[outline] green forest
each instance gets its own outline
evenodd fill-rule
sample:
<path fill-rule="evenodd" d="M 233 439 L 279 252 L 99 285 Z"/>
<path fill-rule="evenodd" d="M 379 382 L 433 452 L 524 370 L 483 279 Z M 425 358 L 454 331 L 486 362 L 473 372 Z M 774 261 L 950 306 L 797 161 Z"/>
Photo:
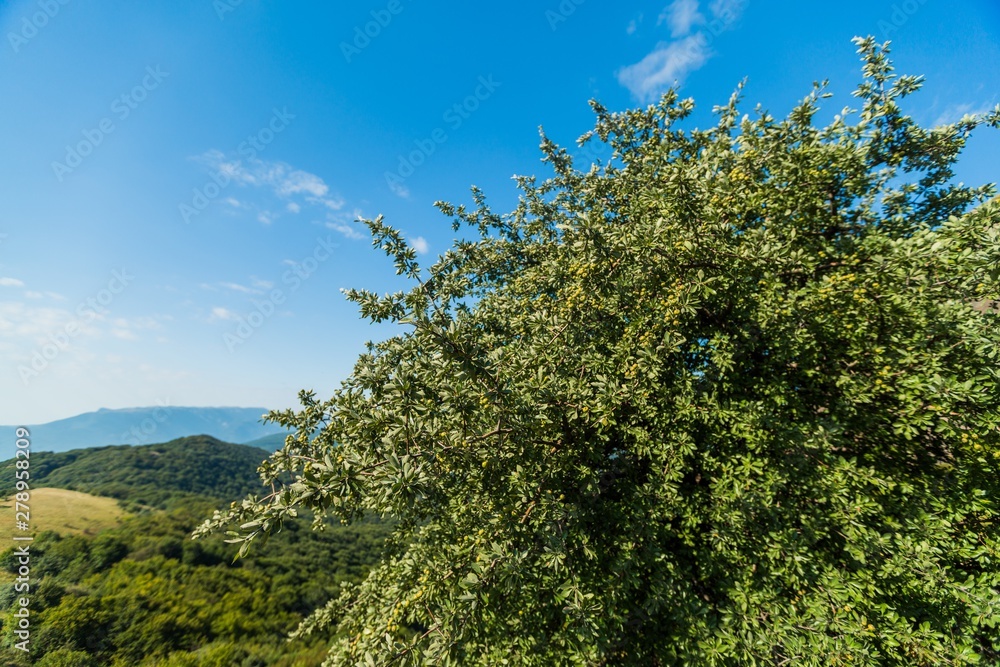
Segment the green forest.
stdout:
<path fill-rule="evenodd" d="M 234 561 L 236 549 L 220 538 L 193 542 L 189 533 L 220 502 L 245 495 L 260 484 L 255 470 L 267 452 L 206 437 L 191 437 L 160 445 L 111 447 L 32 456 L 37 486 L 67 488 L 118 498 L 129 514 L 121 525 L 93 535 L 64 535 L 44 531 L 31 543 L 32 661 L 12 649 L 10 614 L 17 597 L 11 580 L 18 567 L 11 548 L 0 555 L 0 610 L 3 614 L 3 666 L 114 667 L 304 667 L 320 665 L 328 644 L 320 640 L 287 642 L 288 635 L 304 617 L 338 594 L 343 583 L 359 581 L 380 556 L 387 531 L 385 523 L 364 520 L 347 527 L 335 525 L 322 532 L 310 531 L 307 523 L 293 523 L 251 557 Z M 12 460 L 0 465 L 5 474 Z"/>

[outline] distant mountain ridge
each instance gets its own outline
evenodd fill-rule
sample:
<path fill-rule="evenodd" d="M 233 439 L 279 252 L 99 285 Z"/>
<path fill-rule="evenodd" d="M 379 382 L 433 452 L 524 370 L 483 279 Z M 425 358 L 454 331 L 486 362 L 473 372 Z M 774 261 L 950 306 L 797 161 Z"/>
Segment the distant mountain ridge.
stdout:
<path fill-rule="evenodd" d="M 284 447 L 285 443 L 285 439 L 289 432 L 282 432 L 266 436 L 240 444 L 265 450 L 269 452 L 274 452 Z"/>
<path fill-rule="evenodd" d="M 65 452 L 74 449 L 124 444 L 131 445 L 144 445 L 169 441 L 189 436 L 204 434 L 225 442 L 246 443 L 285 434 L 281 427 L 261 422 L 267 408 L 157 406 L 111 410 L 105 409 L 39 425 L 26 425 L 31 431 L 32 451 Z M 13 444 L 17 426 L 0 426 L 0 442 Z M 269 444 L 281 439 L 263 440 Z"/>

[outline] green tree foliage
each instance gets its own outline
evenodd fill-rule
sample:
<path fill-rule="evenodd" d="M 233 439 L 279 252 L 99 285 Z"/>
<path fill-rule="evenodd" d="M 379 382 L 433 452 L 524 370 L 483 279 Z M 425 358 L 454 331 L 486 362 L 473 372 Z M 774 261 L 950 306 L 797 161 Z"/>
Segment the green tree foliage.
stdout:
<path fill-rule="evenodd" d="M 60 650 L 49 653 L 36 663 L 37 667 L 100 667 L 95 659 L 87 653 L 80 651 L 63 650 Z"/>
<path fill-rule="evenodd" d="M 350 290 L 365 318 L 409 325 L 405 333 L 368 348 L 348 380 L 327 402 L 303 391 L 301 411 L 276 412 L 270 418 L 300 434 L 264 466 L 265 477 L 296 476 L 269 496 L 251 498 L 204 523 L 201 533 L 235 524 L 244 550 L 307 508 L 348 522 L 371 511 L 398 519 L 393 552 L 362 582 L 303 624 L 299 632 L 335 627 L 329 665 L 1000 665 L 1000 574 L 997 500 L 1000 495 L 1000 325 L 990 302 L 1000 298 L 1000 206 L 991 187 L 953 185 L 953 164 L 975 127 L 1000 124 L 1000 111 L 925 130 L 902 112 L 901 101 L 920 87 L 921 78 L 894 75 L 886 45 L 858 39 L 864 66 L 858 110 L 846 109 L 824 128 L 813 125 L 824 91 L 821 84 L 782 121 L 762 111 L 740 118 L 738 92 L 708 130 L 681 130 L 694 105 L 671 92 L 648 108 L 613 114 L 595 102 L 596 128 L 580 140 L 607 142 L 614 152 L 610 163 L 575 169 L 570 154 L 543 137 L 542 150 L 555 175 L 541 184 L 522 176 L 520 204 L 508 215 L 495 214 L 477 190 L 474 209 L 438 204 L 444 213 L 476 230 L 424 272 L 400 234 L 379 219 L 369 222 L 375 241 L 415 285 L 411 291 L 384 296 Z"/>

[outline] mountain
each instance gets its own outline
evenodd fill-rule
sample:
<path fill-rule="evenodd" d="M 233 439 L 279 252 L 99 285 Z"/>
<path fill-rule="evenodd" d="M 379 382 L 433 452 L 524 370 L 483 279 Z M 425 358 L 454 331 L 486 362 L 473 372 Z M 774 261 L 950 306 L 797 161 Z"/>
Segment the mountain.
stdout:
<path fill-rule="evenodd" d="M 229 501 L 244 497 L 249 493 L 261 494 L 265 490 L 256 471 L 269 452 L 253 447 L 222 442 L 208 435 L 181 438 L 161 444 L 140 446 L 119 445 L 89 448 L 57 453 L 33 452 L 30 459 L 32 488 L 55 487 L 115 498 L 137 507 L 164 507 L 179 496 L 197 495 Z M 14 458 L 0 463 L 0 498 L 10 495 L 15 489 Z"/>
<path fill-rule="evenodd" d="M 274 452 L 284 447 L 287 434 L 286 431 L 274 434 L 265 436 L 248 442 L 242 443 L 248 446 L 260 448 L 269 452 Z"/>
<path fill-rule="evenodd" d="M 268 410 L 264 408 L 211 408 L 163 406 L 112 410 L 104 409 L 44 424 L 28 426 L 31 433 L 32 451 L 64 452 L 72 449 L 119 444 L 144 445 L 199 434 L 205 434 L 226 442 L 245 443 L 285 432 L 279 426 L 262 423 L 262 417 Z M 0 442 L 14 442 L 16 426 L 0 426 Z M 283 445 L 283 439 L 279 438 L 272 451 Z"/>

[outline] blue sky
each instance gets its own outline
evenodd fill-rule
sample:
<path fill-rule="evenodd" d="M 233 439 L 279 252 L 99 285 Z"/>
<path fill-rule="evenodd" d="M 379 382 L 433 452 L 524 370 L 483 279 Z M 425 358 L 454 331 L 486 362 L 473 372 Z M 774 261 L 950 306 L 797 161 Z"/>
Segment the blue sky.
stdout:
<path fill-rule="evenodd" d="M 746 111 L 758 103 L 780 116 L 809 91 L 813 80 L 831 78 L 830 116 L 848 104 L 860 70 L 851 36 L 870 34 L 893 41 L 898 70 L 928 76 L 924 91 L 910 100 L 910 111 L 924 124 L 950 120 L 1000 103 L 1000 7 L 995 0 L 809 3 L 775 0 L 688 0 L 622 3 L 600 0 L 511 1 L 503 3 L 436 3 L 395 0 L 285 3 L 259 0 L 149 1 L 35 0 L 0 3 L 0 182 L 0 423 L 39 423 L 95 409 L 165 404 L 291 407 L 303 387 L 326 395 L 346 377 L 365 341 L 394 333 L 362 322 L 339 289 L 358 286 L 383 291 L 400 288 L 388 259 L 373 250 L 356 216 L 382 214 L 409 237 L 428 262 L 453 240 L 450 223 L 431 206 L 435 200 L 469 202 L 469 185 L 481 186 L 500 210 L 514 203 L 513 174 L 546 174 L 537 149 L 540 124 L 555 141 L 568 145 L 591 127 L 590 98 L 617 110 L 648 102 L 675 82 L 700 105 L 693 124 L 707 125 L 711 106 L 725 102 L 735 85 L 747 76 Z M 962 160 L 958 177 L 969 184 L 998 181 L 999 133 L 979 132 Z"/>

